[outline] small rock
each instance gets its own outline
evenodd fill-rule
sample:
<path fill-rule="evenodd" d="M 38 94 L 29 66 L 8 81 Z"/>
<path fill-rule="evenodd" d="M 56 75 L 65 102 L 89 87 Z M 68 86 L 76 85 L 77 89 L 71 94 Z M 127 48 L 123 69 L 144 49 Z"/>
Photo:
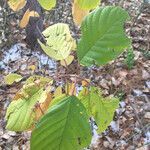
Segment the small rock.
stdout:
<path fill-rule="evenodd" d="M 113 77 L 112 78 L 112 84 L 115 86 L 117 86 L 121 83 Z"/>
<path fill-rule="evenodd" d="M 141 90 L 135 89 L 133 91 L 133 95 L 136 96 L 141 96 L 143 93 Z"/>
<path fill-rule="evenodd" d="M 6 133 L 2 135 L 2 139 L 8 140 L 10 137 L 11 136 L 7 133 Z"/>
<path fill-rule="evenodd" d="M 112 140 L 113 139 L 107 136 L 106 137 L 110 144 L 109 143 L 109 148 L 112 149 L 113 149 L 113 148 L 115 144 L 116 143 Z"/>
<path fill-rule="evenodd" d="M 145 79 L 145 80 L 150 78 L 150 74 L 145 70 L 142 70 L 142 78 Z"/>
<path fill-rule="evenodd" d="M 144 116 L 145 119 L 150 119 L 150 112 L 146 112 Z"/>
<path fill-rule="evenodd" d="M 128 150 L 135 150 L 135 146 L 132 145 L 128 147 Z"/>
<path fill-rule="evenodd" d="M 110 124 L 112 129 L 114 132 L 118 132 L 119 130 L 119 122 L 117 121 L 112 121 Z"/>
<path fill-rule="evenodd" d="M 104 141 L 103 144 L 105 148 L 108 148 L 110 143 L 108 141 Z"/>
<path fill-rule="evenodd" d="M 141 147 L 136 149 L 137 150 L 149 150 L 148 145 L 145 145 Z"/>
<path fill-rule="evenodd" d="M 135 54 L 134 60 L 138 60 L 141 54 L 139 51 L 134 51 L 134 56 Z"/>
<path fill-rule="evenodd" d="M 146 81 L 146 85 L 150 90 L 150 81 Z"/>
<path fill-rule="evenodd" d="M 127 104 L 123 101 L 122 101 L 119 103 L 122 108 L 124 108 L 126 105 Z"/>
<path fill-rule="evenodd" d="M 109 89 L 108 85 L 108 81 L 104 79 L 103 78 L 100 82 L 100 84 L 103 88 L 108 89 Z"/>
<path fill-rule="evenodd" d="M 16 132 L 12 131 L 8 131 L 7 133 L 11 136 L 16 136 Z"/>
<path fill-rule="evenodd" d="M 13 146 L 12 150 L 19 150 L 19 147 L 17 145 L 13 145 Z"/>
<path fill-rule="evenodd" d="M 0 129 L 0 136 L 4 134 L 4 133 L 2 129 Z"/>

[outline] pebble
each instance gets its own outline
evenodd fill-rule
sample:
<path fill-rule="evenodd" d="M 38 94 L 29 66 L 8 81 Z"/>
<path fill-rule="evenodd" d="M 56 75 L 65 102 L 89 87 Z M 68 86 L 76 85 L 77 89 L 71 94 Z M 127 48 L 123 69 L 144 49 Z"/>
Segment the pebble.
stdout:
<path fill-rule="evenodd" d="M 146 112 L 144 116 L 145 119 L 150 119 L 150 112 Z"/>
<path fill-rule="evenodd" d="M 2 135 L 2 139 L 8 140 L 10 137 L 11 136 L 7 133 L 6 133 Z"/>
<path fill-rule="evenodd" d="M 143 93 L 141 90 L 135 89 L 133 91 L 133 95 L 136 96 L 141 96 Z"/>
<path fill-rule="evenodd" d="M 7 134 L 9 134 L 11 136 L 16 136 L 16 132 L 12 131 L 8 131 Z"/>
<path fill-rule="evenodd" d="M 123 101 L 122 101 L 119 103 L 122 108 L 124 108 L 126 105 L 127 104 Z"/>
<path fill-rule="evenodd" d="M 119 130 L 119 122 L 115 121 L 112 121 L 110 124 L 111 127 L 114 132 L 118 132 Z"/>
<path fill-rule="evenodd" d="M 150 78 L 150 74 L 145 70 L 142 70 L 142 78 L 146 80 Z"/>
<path fill-rule="evenodd" d="M 105 148 L 108 148 L 110 144 L 108 141 L 104 141 L 103 144 Z"/>
<path fill-rule="evenodd" d="M 141 54 L 142 53 L 138 51 L 134 51 L 134 56 L 135 54 L 134 60 L 138 60 Z"/>
<path fill-rule="evenodd" d="M 146 81 L 146 85 L 150 90 L 150 81 Z"/>

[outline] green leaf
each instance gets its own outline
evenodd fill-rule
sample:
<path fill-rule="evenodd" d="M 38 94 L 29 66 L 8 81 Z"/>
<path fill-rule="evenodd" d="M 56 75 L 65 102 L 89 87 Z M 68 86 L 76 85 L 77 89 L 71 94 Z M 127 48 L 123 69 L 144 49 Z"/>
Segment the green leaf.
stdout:
<path fill-rule="evenodd" d="M 82 65 L 89 66 L 93 64 L 99 65 L 103 65 L 114 59 L 120 54 L 122 53 L 122 51 L 130 45 L 130 39 L 125 35 L 124 28 L 124 23 L 129 17 L 128 13 L 124 10 L 119 7 L 112 6 L 108 6 L 103 8 L 98 8 L 91 13 L 86 17 L 82 23 L 81 28 L 82 32 L 82 36 L 80 40 L 77 48 L 77 52 L 79 60 Z"/>
<path fill-rule="evenodd" d="M 55 8 L 56 2 L 56 0 L 38 0 L 38 1 L 43 8 L 47 10 L 51 10 L 54 6 Z"/>
<path fill-rule="evenodd" d="M 49 94 L 50 88 L 46 87 L 45 88 L 46 82 L 45 85 L 38 83 L 33 83 L 33 82 L 29 84 L 25 84 L 21 90 L 17 93 L 13 100 L 10 104 L 7 110 L 6 115 L 7 124 L 6 128 L 9 130 L 16 131 L 22 131 L 27 130 L 33 127 L 35 122 L 42 116 L 43 112 L 45 112 L 48 108 L 49 104 L 51 100 L 51 96 Z M 39 103 L 38 107 L 35 106 Z M 42 108 L 42 112 L 40 111 Z M 39 108 L 40 106 L 40 110 Z"/>
<path fill-rule="evenodd" d="M 65 96 L 66 98 L 66 94 L 61 94 L 63 95 L 58 96 L 53 99 L 52 100 L 49 106 L 49 108 L 55 105 L 61 101 L 64 100 Z"/>
<path fill-rule="evenodd" d="M 40 82 L 40 85 L 43 86 L 47 83 L 51 83 L 52 85 L 53 81 L 50 77 L 45 77 L 37 75 L 32 75 L 34 76 L 31 76 L 27 79 L 25 83 L 26 85 L 29 84 L 30 84 L 36 81 L 36 82 Z"/>
<path fill-rule="evenodd" d="M 101 0 L 76 0 L 81 9 L 90 10 L 95 8 L 99 5 L 100 1 Z"/>
<path fill-rule="evenodd" d="M 70 33 L 70 32 L 69 28 L 67 24 L 59 23 L 54 25 L 53 25 L 47 28 L 43 33 L 43 34 L 46 38 L 45 37 L 46 42 L 47 40 L 46 45 L 43 44 L 39 41 L 40 44 L 45 53 L 49 56 L 57 60 L 61 60 L 66 59 L 69 55 L 75 44 L 74 42 L 75 42 Z"/>
<path fill-rule="evenodd" d="M 18 74 L 14 73 L 10 73 L 12 74 L 8 74 L 7 77 L 6 75 L 4 79 L 6 84 L 10 85 L 14 83 L 15 82 L 19 82 L 22 78 L 22 76 Z"/>
<path fill-rule="evenodd" d="M 98 132 L 102 132 L 105 131 L 110 124 L 113 119 L 115 110 L 118 108 L 119 104 L 119 100 L 116 98 L 112 98 L 106 97 L 108 98 L 103 98 L 101 93 L 99 89 L 95 87 L 91 87 L 89 91 L 85 87 L 79 94 L 79 98 L 87 110 L 89 116 L 93 116 L 98 126 Z"/>
<path fill-rule="evenodd" d="M 48 113 L 41 119 L 37 125 L 37 127 L 33 130 L 31 138 L 31 150 L 45 150 L 43 149 L 52 150 L 79 150 L 89 145 L 91 141 L 91 135 L 90 126 L 88 121 L 88 117 L 86 113 L 86 111 L 84 107 L 77 98 L 73 96 L 68 96 L 70 97 L 67 97 L 56 105 L 55 105 L 49 109 Z"/>

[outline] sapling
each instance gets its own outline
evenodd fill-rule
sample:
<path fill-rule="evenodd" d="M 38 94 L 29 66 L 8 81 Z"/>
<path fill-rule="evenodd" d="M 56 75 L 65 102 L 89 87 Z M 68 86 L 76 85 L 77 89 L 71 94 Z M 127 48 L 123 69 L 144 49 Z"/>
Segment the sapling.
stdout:
<path fill-rule="evenodd" d="M 21 89 L 17 93 L 7 110 L 6 117 L 7 122 L 6 129 L 14 131 L 19 131 L 32 130 L 31 142 L 31 150 L 42 150 L 46 149 L 51 150 L 79 150 L 89 146 L 92 138 L 92 133 L 89 120 L 93 117 L 98 127 L 97 132 L 101 133 L 107 129 L 113 119 L 115 110 L 118 108 L 119 104 L 118 98 L 113 97 L 103 97 L 100 88 L 95 86 L 90 80 L 83 77 L 78 73 L 72 74 L 58 73 L 56 74 L 52 74 L 47 77 L 45 77 L 34 75 L 28 78 Z M 123 50 L 129 47 L 131 43 L 130 39 L 126 35 L 124 31 L 124 23 L 130 18 L 126 11 L 119 7 L 112 6 L 98 7 L 99 3 L 99 0 L 90 1 L 88 0 L 74 0 L 74 4 L 78 5 L 76 12 L 79 12 L 78 16 L 82 15 L 80 22 L 77 18 L 74 21 L 78 20 L 81 24 L 81 36 L 77 43 L 72 36 L 68 24 L 62 23 L 54 24 L 45 29 L 42 33 L 45 42 L 43 44 L 38 38 L 38 41 L 43 51 L 50 57 L 58 61 L 65 67 L 71 64 L 74 58 L 71 53 L 73 50 L 77 55 L 78 66 L 88 67 L 93 65 L 98 66 L 104 65 L 113 60 L 124 51 Z M 55 6 L 57 0 L 37 0 L 44 9 L 49 10 Z M 19 1 L 9 0 L 9 6 L 15 10 L 21 9 L 24 5 L 26 0 Z M 58 86 L 53 94 L 53 87 L 60 79 L 64 79 L 64 86 Z M 29 12 L 24 21 L 26 25 L 31 17 L 34 17 L 33 13 Z M 77 89 L 78 85 L 82 86 L 82 90 L 78 94 Z M 86 9 L 87 13 L 83 16 L 82 11 L 85 12 Z M 31 10 L 36 12 L 36 17 L 38 17 L 36 10 Z M 73 15 L 73 17 L 79 17 Z"/>

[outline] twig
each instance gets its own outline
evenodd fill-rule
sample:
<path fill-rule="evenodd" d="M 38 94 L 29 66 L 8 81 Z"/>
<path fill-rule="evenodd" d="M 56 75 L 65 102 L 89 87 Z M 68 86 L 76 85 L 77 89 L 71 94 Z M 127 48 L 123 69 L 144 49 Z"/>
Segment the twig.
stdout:
<path fill-rule="evenodd" d="M 77 81 L 76 74 L 75 76 L 75 81 L 72 91 L 71 95 L 73 96 L 75 92 Z"/>
<path fill-rule="evenodd" d="M 133 104 L 129 101 L 130 104 L 133 109 L 135 115 L 138 121 L 140 126 L 142 127 L 140 128 L 144 128 L 144 127 L 139 117 Z"/>

